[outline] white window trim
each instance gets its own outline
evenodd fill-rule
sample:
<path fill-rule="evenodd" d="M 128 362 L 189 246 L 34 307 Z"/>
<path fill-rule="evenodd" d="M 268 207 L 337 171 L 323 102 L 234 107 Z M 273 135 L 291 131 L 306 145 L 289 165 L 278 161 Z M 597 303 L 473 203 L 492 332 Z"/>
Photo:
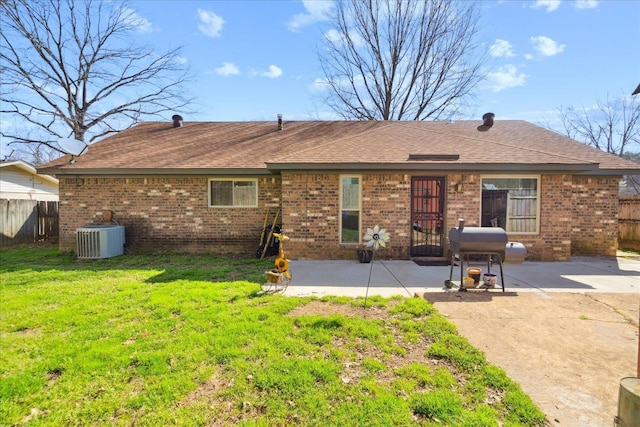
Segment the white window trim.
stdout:
<path fill-rule="evenodd" d="M 362 194 L 363 186 L 362 175 L 357 175 L 350 174 L 346 175 L 339 175 L 339 219 L 339 243 L 342 245 L 350 245 L 357 246 L 361 244 L 361 235 L 357 242 L 343 242 L 342 229 L 343 231 L 342 224 L 343 219 L 342 218 L 343 205 L 343 187 L 342 183 L 344 178 L 358 178 L 359 182 L 358 206 L 357 210 L 359 213 L 358 220 L 358 233 L 360 234 L 360 230 L 362 230 Z M 347 209 L 350 211 L 355 211 L 355 209 Z"/>
<path fill-rule="evenodd" d="M 259 199 L 259 184 L 257 178 L 231 177 L 221 177 L 217 178 L 209 178 L 207 187 L 208 201 L 208 207 L 213 208 L 254 208 L 258 207 Z M 231 181 L 232 183 L 237 181 L 246 182 L 255 182 L 255 198 L 256 202 L 255 205 L 213 205 L 211 199 L 211 181 L 224 181 L 226 182 Z"/>
<path fill-rule="evenodd" d="M 540 234 L 540 227 L 541 197 L 541 175 L 530 175 L 511 174 L 507 175 L 480 175 L 480 201 L 479 224 L 481 224 L 482 218 L 482 191 L 484 190 L 483 183 L 484 179 L 537 179 L 536 194 L 537 199 L 536 220 L 536 232 L 514 232 L 506 230 L 509 235 L 523 235 L 534 236 Z M 507 216 L 506 220 L 509 224 L 509 209 L 507 206 Z"/>

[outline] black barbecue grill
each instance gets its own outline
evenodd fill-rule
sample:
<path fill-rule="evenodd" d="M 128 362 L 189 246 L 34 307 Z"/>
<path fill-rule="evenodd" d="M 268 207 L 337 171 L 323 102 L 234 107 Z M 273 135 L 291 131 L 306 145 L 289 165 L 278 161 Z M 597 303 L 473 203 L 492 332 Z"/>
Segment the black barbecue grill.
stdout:
<path fill-rule="evenodd" d="M 505 290 L 503 268 L 503 263 L 506 259 L 512 262 L 523 262 L 526 255 L 526 249 L 521 243 L 513 242 L 509 243 L 507 235 L 504 229 L 497 227 L 464 227 L 464 219 L 459 219 L 459 226 L 451 229 L 448 236 L 451 254 L 451 266 L 449 280 L 445 283 L 452 286 L 453 270 L 456 257 L 460 264 L 460 290 L 466 290 L 463 283 L 465 259 L 468 266 L 471 258 L 487 258 L 487 273 L 491 274 L 491 267 L 492 263 L 498 263 L 500 270 L 500 281 L 503 293 Z"/>

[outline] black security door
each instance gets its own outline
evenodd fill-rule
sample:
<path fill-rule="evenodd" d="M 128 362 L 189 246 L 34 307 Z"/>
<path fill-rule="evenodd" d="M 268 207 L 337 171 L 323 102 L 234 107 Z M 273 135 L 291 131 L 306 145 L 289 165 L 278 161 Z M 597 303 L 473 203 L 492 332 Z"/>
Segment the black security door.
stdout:
<path fill-rule="evenodd" d="M 411 256 L 434 257 L 442 257 L 444 253 L 444 178 L 422 178 L 412 177 L 411 194 L 411 215 L 412 221 Z"/>

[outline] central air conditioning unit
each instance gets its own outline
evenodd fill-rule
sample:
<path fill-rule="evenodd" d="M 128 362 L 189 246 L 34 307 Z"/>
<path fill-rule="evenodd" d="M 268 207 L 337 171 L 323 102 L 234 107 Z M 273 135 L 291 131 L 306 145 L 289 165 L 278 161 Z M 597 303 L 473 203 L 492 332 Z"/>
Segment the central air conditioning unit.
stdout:
<path fill-rule="evenodd" d="M 118 225 L 99 225 L 95 226 L 87 226 L 76 229 L 77 237 L 77 248 L 76 252 L 77 258 L 84 259 L 100 259 L 118 256 L 124 254 L 125 232 L 125 227 Z"/>

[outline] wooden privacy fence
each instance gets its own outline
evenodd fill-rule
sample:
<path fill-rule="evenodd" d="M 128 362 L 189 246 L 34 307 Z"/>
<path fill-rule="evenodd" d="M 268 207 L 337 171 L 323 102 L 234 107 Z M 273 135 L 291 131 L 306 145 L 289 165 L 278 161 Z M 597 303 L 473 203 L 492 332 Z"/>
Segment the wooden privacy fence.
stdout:
<path fill-rule="evenodd" d="M 619 200 L 618 231 L 618 237 L 619 247 L 622 249 L 630 249 L 640 251 L 640 196 L 621 196 Z"/>
<path fill-rule="evenodd" d="M 18 244 L 28 244 L 43 240 L 57 240 L 59 231 L 58 228 L 58 213 L 59 201 L 42 201 L 11 199 L 0 199 L 0 246 L 8 246 Z"/>

